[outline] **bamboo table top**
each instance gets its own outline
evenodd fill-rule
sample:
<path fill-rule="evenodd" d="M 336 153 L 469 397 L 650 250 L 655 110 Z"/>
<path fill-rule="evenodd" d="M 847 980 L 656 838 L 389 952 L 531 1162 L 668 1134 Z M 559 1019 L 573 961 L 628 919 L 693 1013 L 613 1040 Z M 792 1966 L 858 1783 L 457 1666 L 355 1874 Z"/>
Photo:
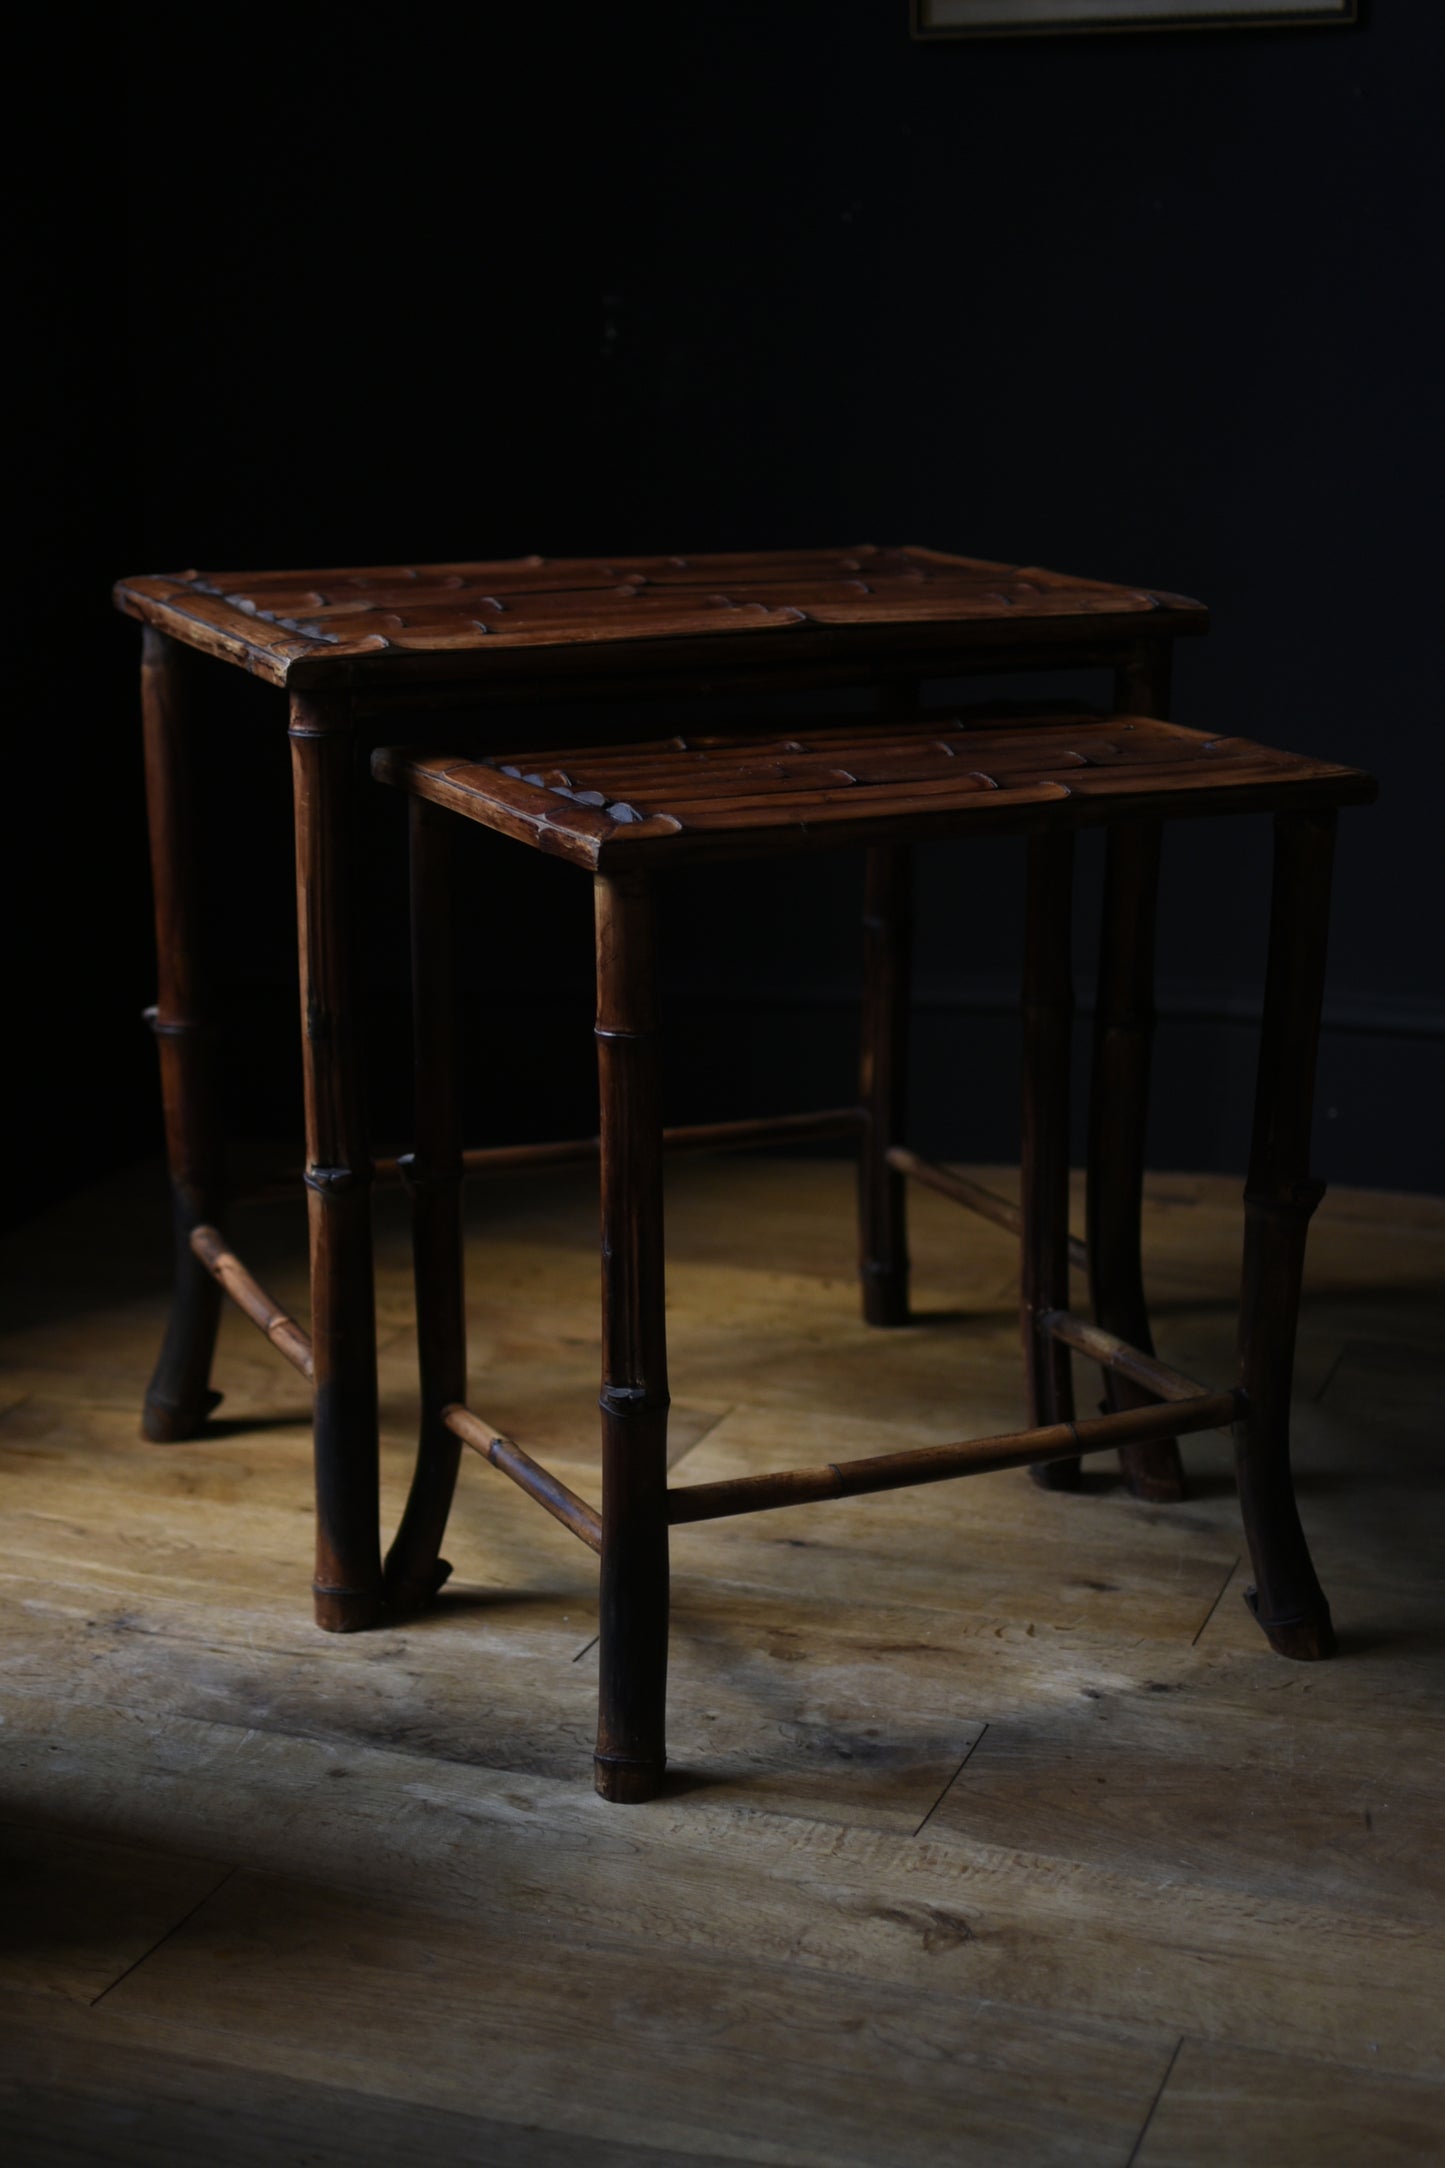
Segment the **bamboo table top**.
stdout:
<path fill-rule="evenodd" d="M 612 871 L 686 858 L 764 856 L 815 846 L 1036 825 L 1041 812 L 1080 826 L 1124 813 L 1134 818 L 1367 802 L 1376 794 L 1374 780 L 1359 771 L 1232 737 L 1212 735 L 1155 719 L 1053 710 L 882 723 L 859 720 L 783 735 L 678 736 L 660 741 L 479 759 L 401 748 L 379 750 L 372 763 L 376 776 L 524 842 L 594 870 Z"/>
<path fill-rule="evenodd" d="M 1203 632 L 1208 613 L 1188 598 L 913 547 L 868 547 L 686 556 L 543 559 L 258 573 L 189 571 L 172 576 L 127 578 L 115 587 L 116 606 L 187 644 L 279 685 L 302 689 L 373 683 L 575 675 L 581 667 L 613 676 L 666 667 L 685 652 L 687 663 L 939 656 L 980 648 L 1048 647 Z"/>

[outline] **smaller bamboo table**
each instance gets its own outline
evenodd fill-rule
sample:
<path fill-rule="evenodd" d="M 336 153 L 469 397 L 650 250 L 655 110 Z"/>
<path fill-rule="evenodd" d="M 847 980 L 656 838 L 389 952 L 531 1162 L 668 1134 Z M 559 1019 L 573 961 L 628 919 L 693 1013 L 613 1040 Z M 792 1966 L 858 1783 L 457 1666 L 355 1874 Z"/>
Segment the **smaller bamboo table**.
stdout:
<path fill-rule="evenodd" d="M 1358 771 L 1140 716 L 1054 713 L 813 728 L 790 736 L 709 736 L 479 760 L 384 749 L 372 771 L 410 794 L 418 1105 L 412 1186 L 423 1409 L 416 1479 L 389 1567 L 404 1586 L 433 1588 L 462 1444 L 474 1448 L 601 1555 L 598 1790 L 611 1801 L 647 1800 L 663 1783 L 670 1526 L 1007 1468 L 1074 1469 L 1081 1454 L 1233 1426 L 1242 1511 L 1256 1580 L 1246 1598 L 1275 1650 L 1301 1660 L 1331 1655 L 1334 1633 L 1297 1514 L 1289 1458 L 1289 1409 L 1296 1321 L 1307 1226 L 1324 1188 L 1309 1175 L 1309 1145 L 1336 808 L 1370 801 L 1375 783 Z M 1020 1312 L 1030 1425 L 1018 1433 L 710 1484 L 669 1487 L 655 880 L 676 863 L 807 855 L 844 844 L 891 845 L 1005 832 L 1027 836 Z M 1276 857 L 1255 1120 L 1247 1184 L 1237 1386 L 1213 1390 L 1070 1309 L 1068 1204 L 1072 874 L 1075 832 L 1090 824 L 1125 830 L 1173 816 L 1274 812 Z M 594 877 L 602 1215 L 602 1505 L 600 1513 L 467 1406 L 449 876 L 456 815 L 573 863 Z M 910 1152 L 866 1096 L 857 1118 L 865 1260 L 880 1197 L 900 1178 L 921 1179 L 993 1219 L 1012 1219 L 1007 1205 Z M 1071 1354 L 1077 1351 L 1128 1383 L 1142 1404 L 1075 1418 Z"/>

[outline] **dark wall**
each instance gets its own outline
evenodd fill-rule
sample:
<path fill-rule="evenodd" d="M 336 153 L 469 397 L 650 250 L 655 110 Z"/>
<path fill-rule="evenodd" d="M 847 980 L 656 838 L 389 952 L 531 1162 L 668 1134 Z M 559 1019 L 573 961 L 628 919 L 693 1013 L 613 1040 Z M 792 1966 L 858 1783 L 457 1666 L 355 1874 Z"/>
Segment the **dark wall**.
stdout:
<path fill-rule="evenodd" d="M 1439 569 L 1439 32 L 1434 9 L 1379 5 L 1359 29 L 913 45 L 902 0 L 608 10 L 563 4 L 361 25 L 350 12 L 146 17 L 33 55 L 34 178 L 23 216 L 34 370 L 14 449 L 29 505 L 8 797 L 14 1116 L 13 1212 L 158 1145 L 151 1052 L 135 1015 L 151 991 L 131 628 L 109 617 L 106 588 L 118 571 L 900 538 L 1183 590 L 1211 603 L 1214 634 L 1181 654 L 1178 714 L 1376 767 L 1382 803 L 1344 822 L 1322 1084 L 1321 1170 L 1342 1181 L 1440 1186 L 1440 730 L 1432 620 Z M 669 918 L 677 1101 L 697 1111 L 836 1098 L 850 1062 L 856 869 L 839 861 L 806 893 L 784 874 L 688 879 Z M 1162 944 L 1156 1163 L 1235 1168 L 1243 1151 L 1269 839 L 1253 826 L 1171 833 Z M 258 1133 L 293 1125 L 285 745 L 265 694 L 215 671 L 213 752 L 220 957 L 236 988 L 229 1046 L 239 1112 Z M 479 1025 L 478 1134 L 586 1126 L 586 884 L 480 849 L 468 905 L 497 1006 Z M 1017 854 L 925 855 L 917 1123 L 930 1147 L 980 1157 L 1012 1153 Z M 392 1054 L 405 1003 L 394 872 L 398 808 L 378 802 L 373 942 L 382 1028 L 378 1126 L 405 1130 L 405 1093 Z"/>

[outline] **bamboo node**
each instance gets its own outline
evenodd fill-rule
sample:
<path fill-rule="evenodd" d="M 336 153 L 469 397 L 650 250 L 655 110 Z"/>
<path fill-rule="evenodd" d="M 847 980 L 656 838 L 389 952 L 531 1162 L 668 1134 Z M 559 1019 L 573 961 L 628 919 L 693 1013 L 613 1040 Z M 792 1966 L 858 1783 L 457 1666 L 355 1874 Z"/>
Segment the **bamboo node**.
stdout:
<path fill-rule="evenodd" d="M 207 1021 L 200 1019 L 161 1019 L 156 1004 L 143 1009 L 142 1019 L 155 1036 L 180 1038 L 214 1036 L 214 1027 Z"/>
<path fill-rule="evenodd" d="M 296 705 L 293 701 L 292 717 L 288 727 L 288 738 L 294 741 L 311 741 L 350 737 L 353 725 L 349 715 L 343 715 L 335 720 L 321 720 L 329 711 L 318 703 L 314 706 L 308 703 L 307 720 L 299 720 Z"/>
<path fill-rule="evenodd" d="M 609 1416 L 620 1419 L 663 1411 L 670 1407 L 670 1394 L 646 1387 L 632 1387 L 617 1385 L 607 1385 L 599 1392 L 598 1407 Z"/>
<path fill-rule="evenodd" d="M 368 1167 L 308 1167 L 303 1174 L 303 1180 L 307 1188 L 324 1197 L 344 1193 L 368 1180 L 370 1172 Z"/>

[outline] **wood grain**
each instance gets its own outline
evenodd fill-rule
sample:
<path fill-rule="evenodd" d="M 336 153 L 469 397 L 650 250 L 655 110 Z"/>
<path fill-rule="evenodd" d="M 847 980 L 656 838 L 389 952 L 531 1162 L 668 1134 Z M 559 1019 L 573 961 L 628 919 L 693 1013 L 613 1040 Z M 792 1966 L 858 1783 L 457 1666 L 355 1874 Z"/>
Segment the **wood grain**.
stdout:
<path fill-rule="evenodd" d="M 888 2094 L 888 2160 L 901 2164 L 936 2163 L 956 2148 L 975 2161 L 1056 2163 L 1121 2154 L 1159 2082 L 1171 2045 L 1149 2028 L 1107 2027 L 975 2005 L 963 2016 L 951 2002 L 875 1983 L 813 1978 L 805 1965 L 778 1972 L 743 1959 L 648 1947 L 644 1938 L 563 1944 L 491 1923 L 485 1960 L 507 1990 L 478 2006 L 476 1929 L 432 1914 L 419 1943 L 413 1916 L 239 1875 L 110 1998 L 115 2025 L 180 2045 L 204 2036 L 224 2056 L 239 2037 L 263 2069 L 311 2079 L 341 2064 L 359 2087 L 452 2110 L 485 2098 L 498 2121 L 532 2120 L 543 2100 L 550 2126 L 620 2142 L 647 2129 L 651 2144 L 769 2162 L 875 2163 L 879 2092 Z M 334 1993 L 333 1952 L 347 1950 L 347 1994 Z"/>
<path fill-rule="evenodd" d="M 1445 2075 L 1445 1906 L 1435 1833 L 1445 1754 L 1438 1671 L 1445 1508 L 1436 1477 L 1445 1224 L 1439 1203 L 1334 1192 L 1316 1214 L 1296 1359 L 1295 1449 L 1302 1511 L 1342 1632 L 1335 1665 L 1281 1666 L 1246 1613 L 1227 1445 L 1196 1438 L 1189 1503 L 1146 1509 L 1111 1477 L 1059 1498 L 1010 1475 L 675 1532 L 670 1788 L 625 1816 L 594 1800 L 585 1777 L 595 1695 L 595 1565 L 577 1541 L 489 1471 L 467 1469 L 448 1541 L 457 1574 L 428 1619 L 363 1637 L 316 1637 L 295 1602 L 309 1543 L 304 1389 L 240 1316 L 222 1323 L 232 1421 L 181 1452 L 137 1440 L 133 1413 L 167 1288 L 168 1234 L 150 1170 L 63 1207 L 0 1254 L 16 1289 L 1 1335 L 0 1455 L 9 1539 L 0 1590 L 0 1789 L 24 1904 L 10 1906 L 0 2107 L 22 2163 L 141 2159 L 400 2158 L 554 2161 L 1007 2162 L 1343 2162 L 1429 2159 Z M 723 1480 L 799 1460 L 1007 1428 L 1019 1421 L 1017 1242 L 920 1188 L 913 1197 L 914 1323 L 878 1336 L 856 1319 L 848 1166 L 686 1161 L 669 1172 L 669 1296 L 680 1482 Z M 468 1214 L 477 1401 L 596 1496 L 596 1186 L 587 1169 L 488 1184 Z M 1177 1175 L 1146 1183 L 1145 1272 L 1161 1362 L 1203 1377 L 1227 1375 L 1242 1216 L 1237 1185 Z M 393 1510 L 408 1481 L 416 1412 L 405 1215 L 393 1196 L 378 1211 L 383 1492 Z M 305 1238 L 298 1214 L 241 1207 L 233 1234 L 278 1297 L 304 1318 Z M 1007 1197 L 1014 1171 L 968 1170 Z"/>
<path fill-rule="evenodd" d="M 199 2054 L 177 2054 L 112 2038 L 103 2015 L 15 2023 L 12 2011 L 0 2041 L 0 2100 L 8 2159 L 29 2168 L 76 2168 L 77 2163 L 103 2161 L 118 2168 L 188 2168 L 199 2159 L 223 2161 L 232 2168 L 438 2168 L 438 2164 L 485 2161 L 487 2168 L 669 2168 L 709 2168 L 709 2157 L 501 2123 L 469 2109 L 447 2112 L 338 2085 L 245 2071 Z"/>

